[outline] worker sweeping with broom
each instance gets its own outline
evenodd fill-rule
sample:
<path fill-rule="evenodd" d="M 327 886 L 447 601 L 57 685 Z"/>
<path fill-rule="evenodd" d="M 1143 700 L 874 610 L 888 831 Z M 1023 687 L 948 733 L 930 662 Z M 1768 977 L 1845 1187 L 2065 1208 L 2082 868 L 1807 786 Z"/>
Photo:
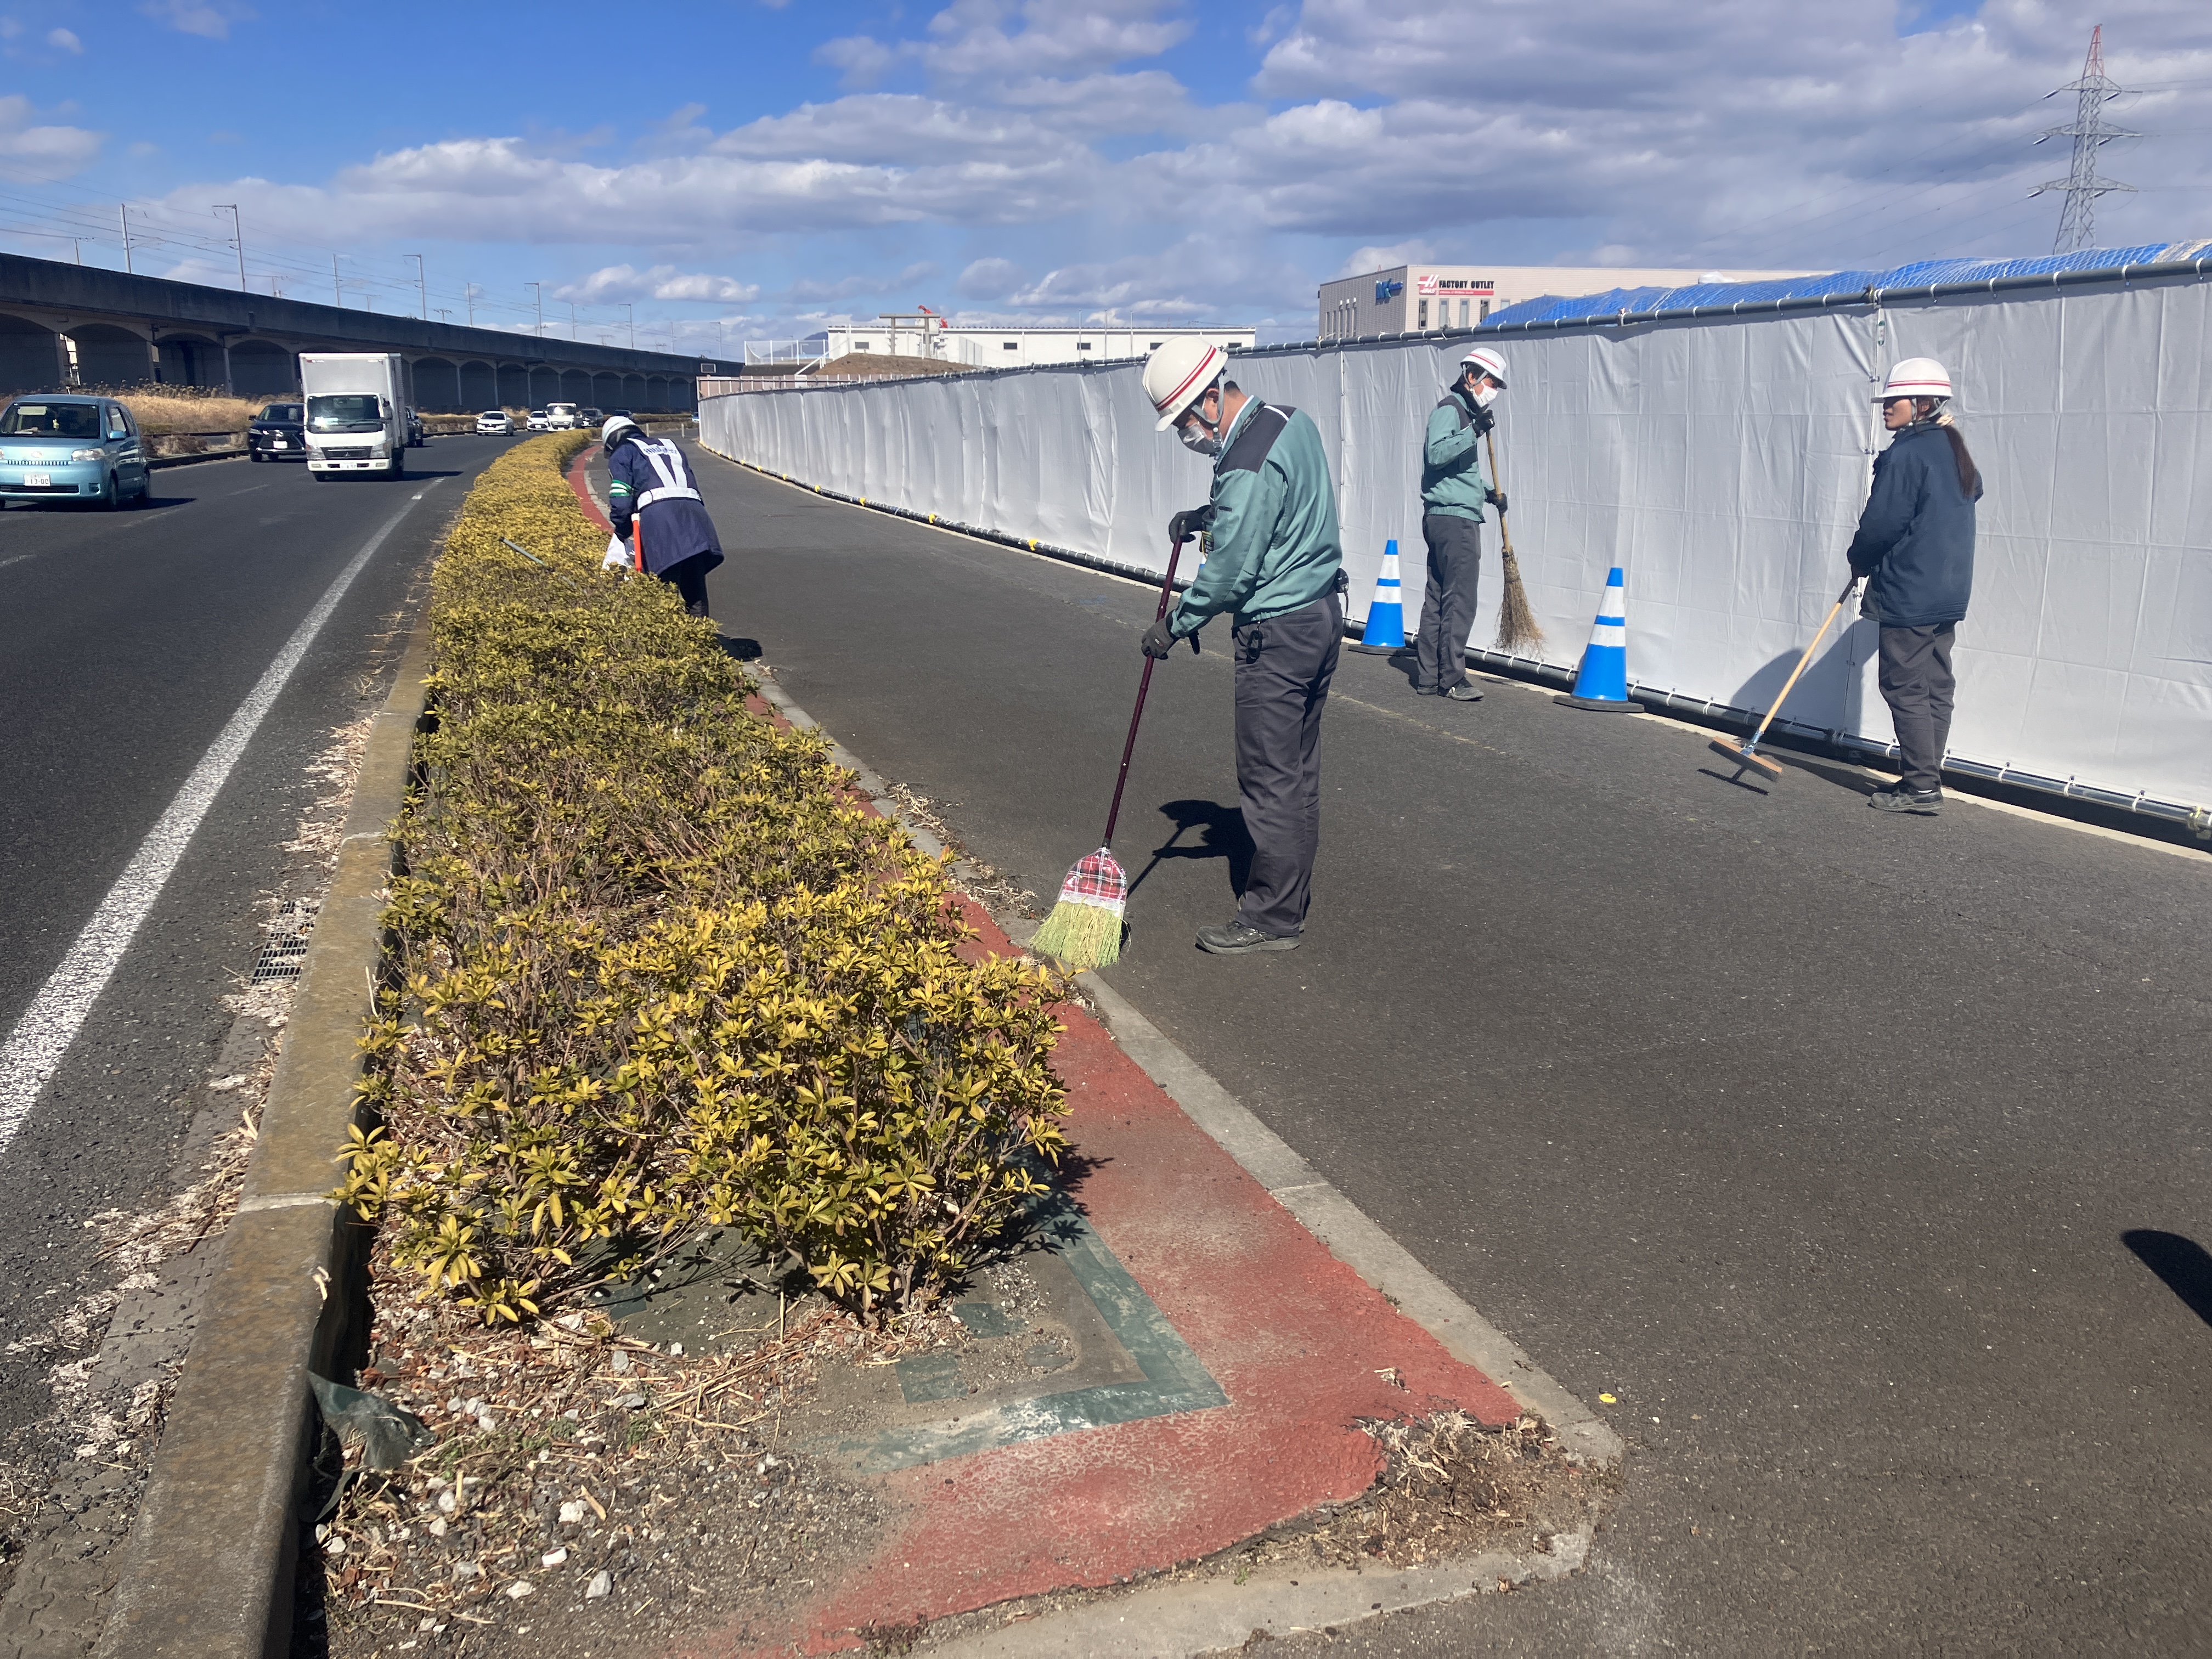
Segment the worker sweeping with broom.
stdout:
<path fill-rule="evenodd" d="M 1152 352 L 1142 380 L 1163 433 L 1172 427 L 1187 448 L 1214 459 L 1212 490 L 1207 505 L 1174 515 L 1169 538 L 1177 550 L 1193 532 L 1208 537 L 1208 558 L 1178 603 L 1163 588 L 1160 611 L 1140 643 L 1153 665 L 1218 614 L 1231 614 L 1235 653 L 1235 741 L 1241 811 L 1255 850 L 1238 910 L 1229 922 L 1200 928 L 1196 944 L 1214 955 L 1288 951 L 1301 943 L 1320 831 L 1319 732 L 1343 630 L 1341 550 L 1335 497 L 1319 431 L 1310 415 L 1249 397 L 1225 378 L 1228 356 L 1219 347 L 1176 339 Z M 1032 947 L 1079 969 L 1115 960 L 1125 879 L 1106 846 L 1078 864 Z M 1086 945 L 1099 939 L 1094 915 L 1109 905 L 1117 929 L 1107 953 Z"/>
<path fill-rule="evenodd" d="M 1484 694 L 1468 680 L 1466 653 L 1477 609 L 1483 509 L 1486 505 L 1504 513 L 1506 497 L 1481 475 L 1480 447 L 1494 423 L 1491 407 L 1505 388 L 1505 367 L 1500 354 L 1490 348 L 1475 348 L 1461 358 L 1459 374 L 1428 417 L 1421 477 L 1422 532 L 1426 548 L 1425 593 L 1417 645 L 1415 692 L 1463 702 L 1480 701 Z"/>

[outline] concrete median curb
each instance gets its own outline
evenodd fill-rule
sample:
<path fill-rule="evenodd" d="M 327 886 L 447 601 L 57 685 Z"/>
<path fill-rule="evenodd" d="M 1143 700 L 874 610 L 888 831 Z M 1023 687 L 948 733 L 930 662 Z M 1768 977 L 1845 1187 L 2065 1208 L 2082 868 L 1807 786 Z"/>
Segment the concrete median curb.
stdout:
<path fill-rule="evenodd" d="M 349 1222 L 324 1195 L 337 1182 L 334 1152 L 356 1120 L 360 1034 L 369 988 L 384 973 L 387 945 L 380 921 L 395 854 L 388 835 L 409 787 L 414 738 L 424 718 L 429 650 L 427 620 L 417 628 L 368 742 L 332 878 L 296 989 L 236 1217 L 231 1222 L 153 1465 L 97 1652 L 104 1659 L 247 1659 L 289 1652 L 301 1496 L 315 1424 L 307 1373 L 343 1374 L 365 1302 L 360 1286 L 368 1230 Z"/>

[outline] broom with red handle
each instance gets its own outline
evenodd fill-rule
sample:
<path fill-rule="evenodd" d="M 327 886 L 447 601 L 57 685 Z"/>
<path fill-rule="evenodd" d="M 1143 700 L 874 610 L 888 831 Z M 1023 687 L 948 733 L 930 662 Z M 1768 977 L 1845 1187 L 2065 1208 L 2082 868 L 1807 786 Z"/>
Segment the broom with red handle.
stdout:
<path fill-rule="evenodd" d="M 1030 942 L 1030 951 L 1055 961 L 1071 973 L 1110 964 L 1118 960 L 1128 887 L 1127 877 L 1110 849 L 1155 659 L 1146 656 L 1125 742 L 1101 846 L 1079 860 L 1064 879 L 1057 902 Z M 1163 619 L 1170 605 L 1184 538 L 1174 538 L 1154 621 Z"/>

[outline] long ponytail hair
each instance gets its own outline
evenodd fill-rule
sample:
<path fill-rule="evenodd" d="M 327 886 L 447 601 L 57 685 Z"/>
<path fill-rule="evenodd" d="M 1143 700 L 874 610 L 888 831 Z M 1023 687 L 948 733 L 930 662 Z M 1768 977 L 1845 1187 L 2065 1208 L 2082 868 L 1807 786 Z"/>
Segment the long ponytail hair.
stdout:
<path fill-rule="evenodd" d="M 1964 438 L 1949 410 L 1942 410 L 1934 416 L 1936 423 L 1942 429 L 1952 451 L 1960 487 L 1964 496 L 1970 501 L 1976 499 L 1982 489 L 1982 479 Z"/>

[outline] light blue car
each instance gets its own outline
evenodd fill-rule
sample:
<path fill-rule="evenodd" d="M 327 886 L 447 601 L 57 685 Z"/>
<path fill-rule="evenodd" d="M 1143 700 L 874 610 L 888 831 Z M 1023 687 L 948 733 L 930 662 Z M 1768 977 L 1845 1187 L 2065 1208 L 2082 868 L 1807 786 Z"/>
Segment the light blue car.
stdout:
<path fill-rule="evenodd" d="M 0 414 L 0 501 L 75 500 L 112 509 L 131 500 L 143 500 L 150 491 L 150 473 L 138 430 L 127 406 L 114 399 L 88 395 L 55 394 L 17 397 Z"/>

